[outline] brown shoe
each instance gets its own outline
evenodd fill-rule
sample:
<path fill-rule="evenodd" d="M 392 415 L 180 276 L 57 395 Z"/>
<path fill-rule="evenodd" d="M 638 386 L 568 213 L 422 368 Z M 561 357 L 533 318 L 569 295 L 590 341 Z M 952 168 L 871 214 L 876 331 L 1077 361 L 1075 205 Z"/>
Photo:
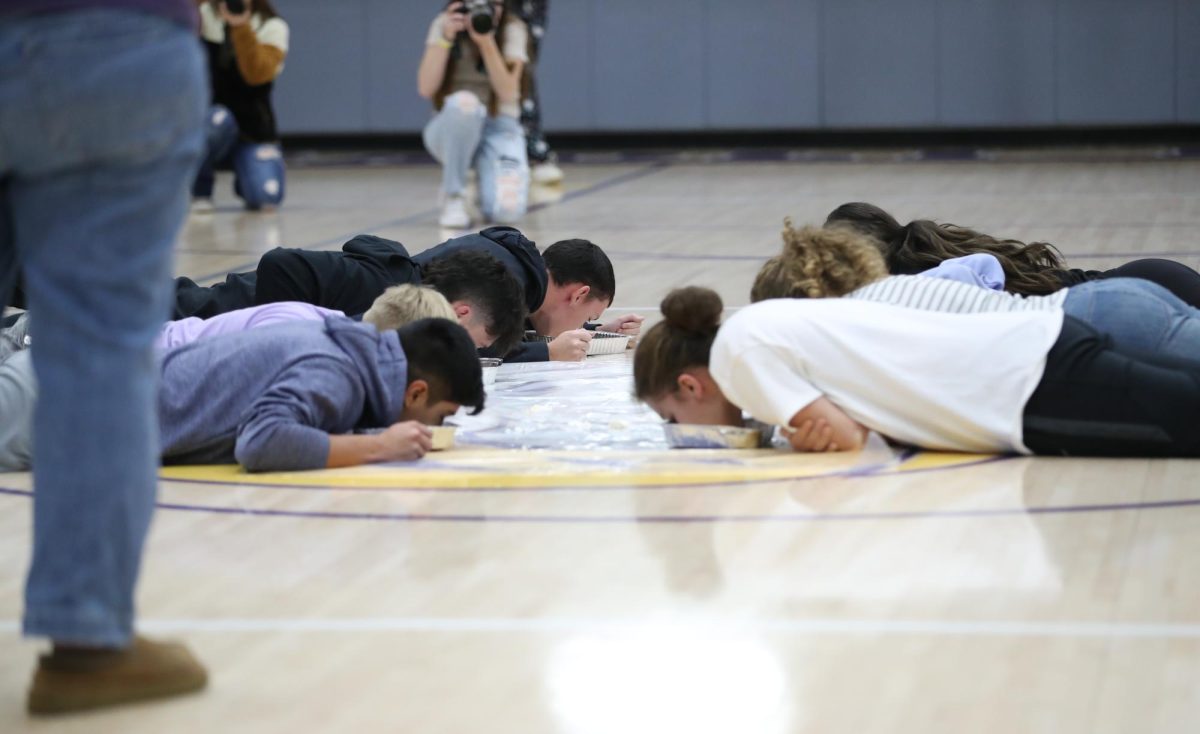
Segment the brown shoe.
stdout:
<path fill-rule="evenodd" d="M 57 650 L 40 658 L 27 699 L 27 711 L 32 714 L 54 714 L 81 711 L 183 694 L 203 689 L 207 682 L 207 672 L 182 644 L 156 642 L 136 636 L 128 648 L 108 651 L 69 651 Z"/>

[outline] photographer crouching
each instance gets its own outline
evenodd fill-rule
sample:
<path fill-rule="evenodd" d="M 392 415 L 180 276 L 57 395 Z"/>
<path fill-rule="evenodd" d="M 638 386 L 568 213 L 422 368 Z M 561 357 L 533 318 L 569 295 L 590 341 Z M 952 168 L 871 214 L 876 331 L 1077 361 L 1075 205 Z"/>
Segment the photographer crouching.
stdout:
<path fill-rule="evenodd" d="M 193 212 L 211 211 L 216 169 L 234 170 L 234 191 L 250 210 L 276 207 L 283 201 L 285 190 L 285 172 L 271 96 L 274 81 L 283 68 L 289 42 L 289 27 L 267 0 L 198 0 L 201 24 L 200 32 L 209 62 L 213 106 L 209 113 L 207 126 L 208 140 L 206 154 L 193 185 Z"/>
<path fill-rule="evenodd" d="M 500 224 L 513 224 L 525 214 L 528 200 L 529 170 L 524 132 L 519 121 L 522 71 L 527 61 L 528 32 L 525 24 L 511 12 L 507 3 L 496 0 L 454 0 L 432 23 L 418 74 L 418 92 L 433 101 L 436 114 L 424 129 L 423 140 L 428 151 L 443 167 L 440 226 L 448 228 L 467 228 L 472 222 L 466 208 L 465 190 L 469 171 L 473 166 L 477 173 L 480 211 L 485 219 Z"/>

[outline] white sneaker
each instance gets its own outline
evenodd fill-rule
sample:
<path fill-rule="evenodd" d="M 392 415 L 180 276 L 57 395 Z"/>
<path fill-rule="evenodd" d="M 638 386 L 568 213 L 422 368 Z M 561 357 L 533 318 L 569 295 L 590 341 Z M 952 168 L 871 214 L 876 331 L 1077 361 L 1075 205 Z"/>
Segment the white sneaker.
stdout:
<path fill-rule="evenodd" d="M 215 208 L 213 202 L 210 198 L 193 198 L 191 204 L 191 212 L 197 214 L 210 214 L 214 212 Z"/>
<path fill-rule="evenodd" d="M 438 221 L 441 227 L 449 229 L 464 229 L 470 226 L 471 219 L 468 214 L 463 196 L 459 195 L 447 196 L 443 204 L 442 212 Z"/>
<path fill-rule="evenodd" d="M 532 166 L 531 171 L 531 178 L 534 183 L 545 185 L 552 185 L 561 183 L 564 177 L 563 170 L 553 161 L 549 161 Z"/>

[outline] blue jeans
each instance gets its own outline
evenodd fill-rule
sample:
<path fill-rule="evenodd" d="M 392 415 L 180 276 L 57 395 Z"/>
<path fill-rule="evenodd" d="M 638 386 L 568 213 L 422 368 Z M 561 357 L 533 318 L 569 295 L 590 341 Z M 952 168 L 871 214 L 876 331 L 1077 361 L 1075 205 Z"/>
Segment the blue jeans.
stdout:
<path fill-rule="evenodd" d="M 488 116 L 486 107 L 474 93 L 463 91 L 447 96 L 442 109 L 426 126 L 423 132 L 424 144 L 430 153 L 443 167 L 443 193 L 450 196 L 461 195 L 465 188 L 468 171 L 473 167 L 477 170 L 481 213 L 490 221 L 500 224 L 514 224 L 523 217 L 527 208 L 530 175 L 524 133 L 517 119 L 501 115 L 493 117 Z"/>
<path fill-rule="evenodd" d="M 155 16 L 128 11 L 95 10 L 6 18 L 0 26 L 0 296 L 6 298 L 20 269 L 27 292 L 35 343 L 31 351 L 40 395 L 34 414 L 34 548 L 26 589 L 24 631 L 61 642 L 103 646 L 126 645 L 132 632 L 135 587 L 143 544 L 154 508 L 159 447 L 156 410 L 158 368 L 153 345 L 170 307 L 173 244 L 187 208 L 187 187 L 202 152 L 206 81 L 200 50 L 191 30 Z"/>
<path fill-rule="evenodd" d="M 1064 304 L 1065 313 L 1082 321 L 1112 338 L 1115 345 L 1124 350 L 1158 354 L 1200 360 L 1200 310 L 1193 308 L 1163 287 L 1149 281 L 1132 278 L 1115 278 L 1087 282 L 1070 288 Z"/>
<path fill-rule="evenodd" d="M 285 196 L 285 168 L 280 147 L 273 143 L 252 143 L 239 141 L 239 129 L 233 115 L 224 106 L 216 105 L 209 110 L 206 128 L 206 149 L 198 173 L 192 184 L 192 197 L 211 198 L 215 185 L 216 169 L 233 169 L 235 176 L 235 193 L 244 201 L 247 208 L 257 210 L 267 206 L 278 206 Z"/>

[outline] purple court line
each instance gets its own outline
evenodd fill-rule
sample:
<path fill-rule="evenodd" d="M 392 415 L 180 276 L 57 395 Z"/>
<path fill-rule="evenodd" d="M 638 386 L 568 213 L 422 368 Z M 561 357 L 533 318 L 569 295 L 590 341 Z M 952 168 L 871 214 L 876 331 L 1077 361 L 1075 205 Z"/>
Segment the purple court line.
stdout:
<path fill-rule="evenodd" d="M 605 179 L 582 189 L 566 193 L 559 201 L 540 204 L 529 207 L 528 212 L 535 212 L 553 205 L 560 205 L 666 169 L 670 164 L 663 161 L 656 161 L 641 168 Z M 336 236 L 304 245 L 300 249 L 319 249 L 340 244 L 360 233 L 411 224 L 438 214 L 438 209 L 428 209 L 399 218 L 357 229 L 350 233 Z M 193 278 L 197 282 L 207 281 L 230 273 L 254 268 L 259 261 L 255 260 L 218 271 Z"/>
<path fill-rule="evenodd" d="M 246 516 L 397 522 L 505 523 L 548 524 L 668 524 L 767 523 L 810 523 L 891 520 L 975 519 L 1032 515 L 1051 515 L 1169 509 L 1200 506 L 1200 498 L 1138 503 L 1122 503 L 1048 506 L 985 510 L 915 511 L 887 513 L 883 512 L 771 515 L 694 515 L 562 516 L 462 514 L 452 515 L 377 513 L 310 512 L 240 508 L 170 503 L 157 503 L 158 509 Z M 0 494 L 32 497 L 31 491 L 0 488 Z"/>

